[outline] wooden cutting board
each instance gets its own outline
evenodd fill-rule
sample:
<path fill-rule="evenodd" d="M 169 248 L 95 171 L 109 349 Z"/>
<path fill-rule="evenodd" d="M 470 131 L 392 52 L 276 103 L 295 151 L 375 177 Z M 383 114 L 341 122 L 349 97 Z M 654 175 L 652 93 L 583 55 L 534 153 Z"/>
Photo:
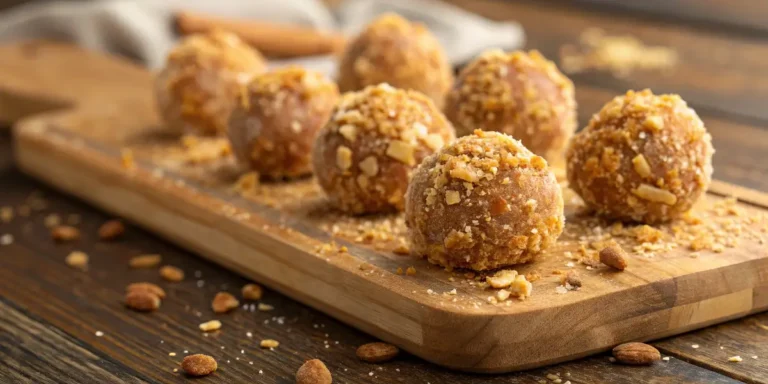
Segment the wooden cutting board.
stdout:
<path fill-rule="evenodd" d="M 717 182 L 694 212 L 703 222 L 677 222 L 661 228 L 664 237 L 659 242 L 638 240 L 640 229 L 612 227 L 580 212 L 579 200 L 566 189 L 568 225 L 557 246 L 536 263 L 516 268 L 519 272 L 541 277 L 534 282 L 533 296 L 524 301 L 512 299 L 498 305 L 488 301 L 495 293 L 465 271 L 448 272 L 416 257 L 394 253 L 405 232 L 400 215 L 351 218 L 330 209 L 312 179 L 264 184 L 252 189 L 235 188 L 241 172 L 229 156 L 219 156 L 223 142 L 210 139 L 183 145 L 177 137 L 167 134 L 154 113 L 148 72 L 132 70 L 134 82 L 114 81 L 111 95 L 95 91 L 69 108 L 24 119 L 15 124 L 16 158 L 22 170 L 56 187 L 128 219 L 195 252 L 437 364 L 456 369 L 481 372 L 504 372 L 541 366 L 593 354 L 625 341 L 656 339 L 744 316 L 768 308 L 767 195 Z M 61 98 L 63 85 L 39 74 L 47 67 L 97 65 L 79 51 L 62 46 L 37 43 L 32 57 L 22 46 L 0 47 L 0 95 L 30 110 L 40 110 L 48 100 Z M 578 262 L 581 253 L 592 254 L 591 244 L 612 234 L 632 255 L 626 272 L 616 272 L 604 266 L 588 267 Z M 689 250 L 691 233 L 716 233 L 724 245 L 721 252 Z M 572 291 L 560 289 L 560 273 L 576 270 L 584 283 L 581 289 Z M 64 81 L 74 91 L 88 93 L 102 78 L 97 76 Z M 731 204 L 722 196 L 739 194 L 740 202 Z M 416 275 L 396 273 L 413 265 Z"/>

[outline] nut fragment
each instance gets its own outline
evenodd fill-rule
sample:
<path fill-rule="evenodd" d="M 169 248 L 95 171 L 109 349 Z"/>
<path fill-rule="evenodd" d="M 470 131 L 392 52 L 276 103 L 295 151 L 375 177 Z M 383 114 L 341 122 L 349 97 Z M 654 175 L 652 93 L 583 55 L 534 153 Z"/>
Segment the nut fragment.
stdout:
<path fill-rule="evenodd" d="M 187 375 L 194 376 L 206 376 L 217 370 L 217 362 L 213 357 L 201 354 L 195 354 L 184 357 L 181 366 L 183 370 Z"/>
<path fill-rule="evenodd" d="M 241 292 L 244 299 L 249 300 L 260 300 L 263 294 L 263 290 L 261 286 L 252 283 L 244 285 Z"/>
<path fill-rule="evenodd" d="M 336 165 L 342 170 L 347 170 L 351 167 L 352 163 L 352 153 L 351 149 L 345 146 L 338 146 L 336 153 Z"/>
<path fill-rule="evenodd" d="M 648 184 L 642 184 L 637 188 L 630 191 L 636 196 L 649 201 L 662 203 L 668 205 L 674 205 L 677 201 L 677 196 L 670 192 L 666 190 L 655 187 Z"/>
<path fill-rule="evenodd" d="M 406 142 L 398 140 L 393 140 L 389 142 L 388 147 L 386 151 L 386 155 L 394 159 L 406 164 L 411 165 L 415 165 L 414 147 L 410 144 Z"/>
<path fill-rule="evenodd" d="M 161 255 L 157 254 L 146 254 L 133 257 L 129 261 L 129 266 L 132 268 L 151 268 L 155 267 L 161 263 L 162 259 Z"/>
<path fill-rule="evenodd" d="M 218 292 L 212 302 L 212 308 L 215 313 L 225 313 L 231 311 L 239 306 L 239 301 L 231 294 L 227 292 Z"/>
<path fill-rule="evenodd" d="M 324 363 L 318 359 L 311 359 L 313 360 L 308 360 L 300 367 L 296 373 L 296 384 L 332 384 L 332 377 L 330 372 Z"/>
<path fill-rule="evenodd" d="M 649 365 L 661 359 L 660 352 L 654 347 L 645 343 L 633 342 L 617 345 L 612 352 L 617 361 L 624 364 L 633 365 Z"/>
<path fill-rule="evenodd" d="M 509 287 L 510 294 L 522 300 L 526 298 L 531 296 L 533 287 L 531 283 L 526 279 L 525 275 L 517 275 L 514 280 Z"/>
<path fill-rule="evenodd" d="M 271 348 L 269 349 L 275 348 L 279 346 L 279 342 L 275 340 L 271 339 L 265 339 L 260 342 L 261 349 L 262 348 Z"/>
<path fill-rule="evenodd" d="M 179 282 L 183 280 L 185 275 L 183 270 L 173 266 L 167 265 L 160 268 L 159 272 L 161 277 L 167 281 L 172 282 Z"/>
<path fill-rule="evenodd" d="M 165 299 L 166 295 L 165 291 L 160 287 L 152 283 L 146 282 L 139 282 L 130 284 L 126 288 L 126 292 L 139 291 L 144 291 L 149 292 L 156 295 L 161 299 Z"/>
<path fill-rule="evenodd" d="M 360 360 L 371 363 L 379 363 L 391 360 L 399 354 L 399 348 L 390 344 L 382 342 L 374 342 L 362 345 L 357 349 L 356 354 Z"/>
<path fill-rule="evenodd" d="M 147 312 L 157 310 L 160 306 L 160 298 L 155 294 L 149 291 L 141 290 L 133 290 L 135 291 L 130 291 L 126 294 L 125 301 L 126 306 L 137 311 Z"/>
<path fill-rule="evenodd" d="M 611 245 L 604 248 L 599 252 L 599 257 L 601 262 L 606 265 L 613 268 L 623 271 L 628 265 L 626 252 L 619 246 L 615 245 Z"/>
<path fill-rule="evenodd" d="M 639 175 L 643 177 L 647 177 L 651 176 L 651 169 L 649 164 L 643 154 L 639 154 L 632 159 L 633 166 L 635 170 Z"/>
<path fill-rule="evenodd" d="M 114 240 L 122 236 L 125 230 L 125 226 L 121 221 L 117 220 L 109 220 L 100 226 L 98 233 L 100 239 L 109 241 L 110 240 Z"/>
<path fill-rule="evenodd" d="M 53 228 L 51 232 L 52 239 L 58 242 L 66 242 L 75 240 L 80 237 L 80 232 L 77 228 L 70 226 L 64 226 L 60 225 Z"/>
<path fill-rule="evenodd" d="M 569 271 L 565 276 L 563 280 L 563 285 L 567 284 L 573 287 L 577 288 L 582 286 L 582 282 L 580 277 L 576 271 Z"/>
<path fill-rule="evenodd" d="M 71 267 L 83 269 L 87 267 L 89 259 L 88 255 L 86 253 L 79 251 L 74 251 L 70 253 L 65 259 L 65 263 Z"/>
<path fill-rule="evenodd" d="M 206 322 L 199 324 L 199 327 L 202 331 L 207 332 L 219 330 L 221 328 L 222 324 L 219 320 L 211 320 Z"/>
<path fill-rule="evenodd" d="M 515 280 L 515 279 L 518 274 L 517 270 L 511 270 L 505 269 L 497 272 L 492 276 L 486 277 L 486 280 L 492 287 L 497 289 L 509 287 Z"/>

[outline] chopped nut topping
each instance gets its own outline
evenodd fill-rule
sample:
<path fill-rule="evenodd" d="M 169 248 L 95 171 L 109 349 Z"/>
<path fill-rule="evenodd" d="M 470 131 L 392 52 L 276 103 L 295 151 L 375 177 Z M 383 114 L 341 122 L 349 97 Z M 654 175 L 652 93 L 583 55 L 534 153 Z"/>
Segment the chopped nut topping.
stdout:
<path fill-rule="evenodd" d="M 244 299 L 249 300 L 260 300 L 263 294 L 263 290 L 261 286 L 257 284 L 251 283 L 243 286 L 241 293 Z"/>
<path fill-rule="evenodd" d="M 173 266 L 167 265 L 160 268 L 159 272 L 161 277 L 167 281 L 172 282 L 179 282 L 183 281 L 185 275 L 183 270 Z"/>
<path fill-rule="evenodd" d="M 431 134 L 427 136 L 424 139 L 425 144 L 431 149 L 435 151 L 439 149 L 444 145 L 444 141 L 441 135 L 437 134 Z"/>
<path fill-rule="evenodd" d="M 348 124 L 340 126 L 339 128 L 339 132 L 343 137 L 353 143 L 356 139 L 357 134 L 357 130 L 355 126 Z"/>
<path fill-rule="evenodd" d="M 205 332 L 209 332 L 218 330 L 222 327 L 222 323 L 218 320 L 212 320 L 199 324 L 199 329 L 200 329 Z"/>
<path fill-rule="evenodd" d="M 375 156 L 370 156 L 365 159 L 359 163 L 360 169 L 368 176 L 372 177 L 377 175 L 379 171 L 378 162 Z"/>
<path fill-rule="evenodd" d="M 279 342 L 275 340 L 271 339 L 264 339 L 266 340 L 262 340 L 260 343 L 261 348 L 276 348 L 279 346 Z"/>
<path fill-rule="evenodd" d="M 513 283 L 509 286 L 509 290 L 512 296 L 515 296 L 522 300 L 526 298 L 531 296 L 533 288 L 531 283 L 527 281 L 525 275 L 517 275 Z"/>
<path fill-rule="evenodd" d="M 625 251 L 620 247 L 616 245 L 612 245 L 602 249 L 599 253 L 600 261 L 606 265 L 613 268 L 623 271 L 628 265 L 627 260 L 627 255 Z"/>
<path fill-rule="evenodd" d="M 632 159 L 632 161 L 635 171 L 642 177 L 651 177 L 651 169 L 646 159 L 642 154 L 638 154 L 637 156 Z"/>
<path fill-rule="evenodd" d="M 75 268 L 84 269 L 87 267 L 89 259 L 88 255 L 86 253 L 79 251 L 74 251 L 70 253 L 65 259 L 65 263 L 70 266 Z"/>
<path fill-rule="evenodd" d="M 445 200 L 448 205 L 452 205 L 460 203 L 461 199 L 460 197 L 460 193 L 457 191 L 448 190 L 444 193 L 446 194 Z"/>
<path fill-rule="evenodd" d="M 410 144 L 406 142 L 398 140 L 393 140 L 389 142 L 388 147 L 386 151 L 386 155 L 394 159 L 406 164 L 411 165 L 415 165 L 415 158 L 414 147 Z"/>
<path fill-rule="evenodd" d="M 231 294 L 227 292 L 218 292 L 214 298 L 211 305 L 214 312 L 217 313 L 225 313 L 231 311 L 239 306 L 239 301 Z"/>
<path fill-rule="evenodd" d="M 132 268 L 153 268 L 159 265 L 162 260 L 162 256 L 158 254 L 146 254 L 133 257 L 129 260 L 129 266 Z"/>
<path fill-rule="evenodd" d="M 641 184 L 640 186 L 632 191 L 633 194 L 641 198 L 649 201 L 662 203 L 668 205 L 674 205 L 677 201 L 677 196 L 670 192 L 647 184 Z"/>
<path fill-rule="evenodd" d="M 348 170 L 352 165 L 352 152 L 350 148 L 343 146 L 338 146 L 336 154 L 336 165 L 342 170 Z"/>
<path fill-rule="evenodd" d="M 182 369 L 187 375 L 199 377 L 209 375 L 217 370 L 217 362 L 213 357 L 201 354 L 195 354 L 184 357 L 184 358 L 181 364 Z"/>
<path fill-rule="evenodd" d="M 486 280 L 492 287 L 497 289 L 502 288 L 506 288 L 510 286 L 515 280 L 516 276 L 518 276 L 518 272 L 515 270 L 511 270 L 505 269 L 497 272 L 492 276 L 486 277 Z"/>

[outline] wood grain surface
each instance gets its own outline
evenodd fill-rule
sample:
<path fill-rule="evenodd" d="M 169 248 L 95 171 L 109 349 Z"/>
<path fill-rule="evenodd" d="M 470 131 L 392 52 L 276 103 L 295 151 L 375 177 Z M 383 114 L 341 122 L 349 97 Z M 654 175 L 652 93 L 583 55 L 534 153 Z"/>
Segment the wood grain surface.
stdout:
<path fill-rule="evenodd" d="M 768 383 L 765 343 L 768 332 L 759 325 L 766 325 L 765 314 L 748 318 L 656 343 L 664 354 L 670 353 L 694 364 L 689 365 L 673 358 L 668 362 L 648 368 L 619 367 L 608 363 L 603 356 L 519 374 L 478 377 L 446 372 L 409 356 L 395 362 L 402 372 L 389 370 L 396 365 L 385 365 L 375 378 L 384 382 L 536 382 L 549 373 L 571 372 L 579 378 L 572 382 L 728 382 L 725 377 L 714 374 L 713 370 L 742 381 Z M 543 17 L 539 26 L 526 24 L 530 47 L 542 49 L 538 36 L 554 36 L 548 55 L 556 55 L 558 44 L 577 41 L 582 27 L 599 26 L 616 33 L 611 27 L 626 21 L 631 34 L 646 40 L 647 30 L 663 27 L 688 31 L 688 35 L 720 38 L 710 39 L 712 52 L 720 50 L 737 56 L 746 55 L 744 41 L 765 47 L 764 43 L 745 28 L 721 31 L 703 24 L 670 22 L 670 18 L 652 18 L 647 15 L 629 15 L 595 6 L 575 12 L 572 7 L 548 2 L 547 4 L 454 0 L 459 5 L 499 19 L 516 19 L 525 23 L 530 13 L 519 17 L 520 6 Z M 752 85 L 749 79 L 732 82 L 716 82 L 692 102 L 715 137 L 716 155 L 716 177 L 766 191 L 768 187 L 764 163 L 759 160 L 768 142 L 760 100 L 766 100 L 757 92 L 755 103 L 739 105 L 718 104 L 735 94 L 747 95 L 760 85 L 759 77 Z M 575 76 L 581 125 L 602 103 L 631 84 L 631 79 L 615 79 L 605 73 L 588 73 Z M 78 329 L 57 318 L 58 312 L 45 312 L 47 297 L 17 296 L 17 291 L 29 277 L 15 274 L 6 277 L 17 285 L 5 285 L 2 295 L 21 308 L 35 299 L 42 303 L 32 306 L 46 313 L 45 321 L 68 327 L 73 338 L 84 345 L 90 328 Z M 14 187 L 0 189 L 0 206 L 23 204 L 24 198 L 34 189 L 43 188 L 15 171 L 5 171 L 0 182 Z M 302 359 L 288 356 L 267 376 L 251 376 L 247 370 L 240 375 L 211 377 L 211 381 L 254 380 L 258 382 L 291 382 L 291 375 Z M 38 232 L 27 231 L 27 242 L 37 244 L 47 240 L 47 231 L 41 225 L 43 212 L 33 217 L 17 219 L 11 226 L 0 224 L 0 233 L 30 228 L 35 219 Z M 322 351 L 326 363 L 350 358 L 355 345 L 370 338 L 338 323 L 339 340 L 349 342 L 349 347 L 338 354 Z M 49 191 L 49 197 L 59 201 L 51 209 L 67 208 L 82 215 L 95 228 L 105 217 L 81 204 Z M 573 14 L 587 18 L 588 24 L 563 24 L 579 26 L 566 31 L 560 39 L 557 34 L 542 35 L 548 22 Z M 152 353 L 157 345 L 142 342 L 136 345 L 143 353 L 135 353 L 119 361 L 146 360 L 146 367 L 140 367 L 139 372 L 154 371 L 153 361 L 163 357 Z M 749 11 L 752 2 L 713 13 L 723 17 L 742 13 L 741 17 L 731 17 L 734 23 L 748 24 L 750 19 L 759 20 L 759 11 Z M 142 247 L 164 250 L 167 245 L 149 235 L 132 237 L 143 232 L 133 228 L 125 242 L 135 249 Z M 310 348 L 314 328 L 275 329 L 284 333 L 304 332 L 291 343 L 298 350 Z M 95 290 L 103 289 L 119 276 L 127 273 L 118 266 L 107 262 Z M 724 67 L 693 62 L 703 68 L 694 73 L 701 83 L 717 79 Z M 323 316 L 274 293 L 270 294 L 287 302 L 286 316 Z M 74 317 L 83 320 L 80 324 L 99 323 L 100 312 L 80 311 Z M 203 262 L 202 273 L 219 272 L 225 281 L 238 279 L 235 275 Z M 110 356 L 120 345 L 110 341 L 91 348 Z M 8 137 L 0 134 L 0 166 L 8 157 Z M 683 6 L 676 9 L 685 16 L 714 8 L 697 2 L 699 8 L 686 11 Z M 86 301 L 82 296 L 64 296 L 62 307 Z M 724 356 L 732 351 L 744 357 L 744 363 L 728 363 Z M 663 43 L 677 49 L 684 48 L 687 40 L 675 38 Z M 360 382 L 368 379 L 362 370 L 359 376 L 342 377 L 339 382 Z M 63 252 L 55 249 L 48 263 L 62 265 Z M 186 314 L 184 310 L 175 309 L 167 315 L 171 324 Z M 53 280 L 48 288 L 69 292 L 72 287 Z M 670 88 L 692 101 L 685 92 L 696 90 L 684 83 L 678 88 Z M 650 77 L 662 82 L 667 78 L 655 73 L 638 73 L 630 77 Z M 170 246 L 170 252 L 178 252 L 182 264 L 197 260 Z M 170 374 L 156 381 L 173 382 L 184 380 Z M 741 72 L 741 60 L 732 60 L 727 66 Z M 14 250 L 14 257 L 42 251 Z M 700 348 L 690 348 L 688 337 L 694 337 Z M 40 377 L 56 377 L 55 369 L 51 368 Z M 109 246 L 104 248 L 107 256 L 120 254 Z M 81 245 L 91 247 L 93 239 L 86 239 Z M 760 358 L 752 360 L 746 353 L 754 353 Z M 736 43 L 733 50 L 730 43 L 735 34 Z M 116 283 L 112 289 L 119 291 L 122 287 Z M 1 248 L 0 255 L 12 255 Z M 109 311 L 123 310 L 115 305 Z M 138 335 L 145 330 L 135 329 Z M 718 346 L 727 347 L 725 353 Z M 735 338 L 739 343 L 728 343 Z M 208 307 L 204 300 L 200 305 Z"/>

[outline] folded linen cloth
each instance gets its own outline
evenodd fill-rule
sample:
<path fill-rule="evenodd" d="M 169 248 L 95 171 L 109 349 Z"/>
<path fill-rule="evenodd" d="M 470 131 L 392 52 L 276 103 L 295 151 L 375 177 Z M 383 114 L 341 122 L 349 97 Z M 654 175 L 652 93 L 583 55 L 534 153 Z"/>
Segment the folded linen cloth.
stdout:
<path fill-rule="evenodd" d="M 358 32 L 372 19 L 385 12 L 395 12 L 409 19 L 424 23 L 442 43 L 451 62 L 456 65 L 469 61 L 475 55 L 488 48 L 514 49 L 523 46 L 524 36 L 522 28 L 517 23 L 492 21 L 436 0 L 347 0 L 330 10 L 319 0 L 139 0 L 102 0 L 98 1 L 58 1 L 26 4 L 12 8 L 0 14 L 0 42 L 34 38 L 74 42 L 88 48 L 123 55 L 140 61 L 154 69 L 161 67 L 169 50 L 178 38 L 173 27 L 173 14 L 179 10 L 207 13 L 215 16 L 266 21 L 314 27 L 323 30 L 337 30 L 351 36 Z M 331 57 L 313 57 L 278 61 L 277 65 L 297 62 L 333 76 L 335 65 Z"/>

